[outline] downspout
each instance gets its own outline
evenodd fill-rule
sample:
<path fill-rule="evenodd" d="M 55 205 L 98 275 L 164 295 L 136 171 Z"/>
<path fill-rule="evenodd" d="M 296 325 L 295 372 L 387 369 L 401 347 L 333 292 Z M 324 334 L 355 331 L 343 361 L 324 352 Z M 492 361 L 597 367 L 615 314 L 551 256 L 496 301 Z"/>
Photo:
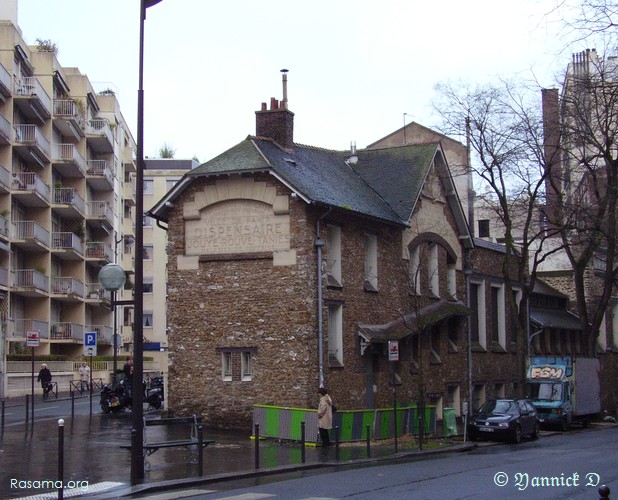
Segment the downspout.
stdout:
<path fill-rule="evenodd" d="M 472 412 L 472 333 L 472 324 L 471 319 L 468 315 L 467 324 L 467 365 L 468 399 L 467 410 L 465 414 L 464 431 L 464 442 L 467 441 L 467 430 L 469 417 Z M 468 263 L 468 251 L 464 255 L 464 272 L 466 288 L 467 304 L 468 307 L 471 311 L 471 288 L 470 279 L 473 272 Z"/>
<path fill-rule="evenodd" d="M 325 245 L 325 241 L 320 238 L 320 221 L 331 212 L 332 208 L 330 208 L 327 212 L 317 219 L 316 226 L 316 238 L 314 244 L 317 251 L 317 318 L 318 348 L 319 374 L 319 386 L 324 387 L 324 367 L 323 344 L 323 304 L 322 265 L 322 249 Z"/>

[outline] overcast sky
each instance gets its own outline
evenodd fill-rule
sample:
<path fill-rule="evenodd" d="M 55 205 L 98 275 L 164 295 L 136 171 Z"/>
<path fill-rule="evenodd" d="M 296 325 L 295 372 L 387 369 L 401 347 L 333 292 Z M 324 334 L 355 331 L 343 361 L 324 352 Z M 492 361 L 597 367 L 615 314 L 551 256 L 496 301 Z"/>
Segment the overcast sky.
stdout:
<path fill-rule="evenodd" d="M 272 97 L 282 99 L 281 68 L 288 68 L 289 109 L 295 113 L 295 142 L 340 150 L 347 149 L 353 140 L 361 148 L 393 131 L 412 120 L 431 126 L 438 122 L 430 106 L 436 83 L 460 80 L 484 83 L 499 75 L 531 78 L 533 73 L 542 86 L 556 86 L 556 75 L 568 64 L 572 50 L 565 50 L 559 34 L 562 11 L 552 12 L 560 0 L 473 0 L 466 2 L 459 0 L 314 0 L 310 2 L 283 0 L 165 0 L 147 10 L 145 37 L 145 156 L 156 156 L 165 142 L 175 150 L 177 158 L 197 157 L 202 163 L 255 133 L 255 111 Z M 59 48 L 58 59 L 63 66 L 76 66 L 92 80 L 96 90 L 112 88 L 118 96 L 125 117 L 135 138 L 138 76 L 139 0 L 19 0 L 18 20 L 26 42 L 34 45 L 37 38 L 51 40 Z"/>

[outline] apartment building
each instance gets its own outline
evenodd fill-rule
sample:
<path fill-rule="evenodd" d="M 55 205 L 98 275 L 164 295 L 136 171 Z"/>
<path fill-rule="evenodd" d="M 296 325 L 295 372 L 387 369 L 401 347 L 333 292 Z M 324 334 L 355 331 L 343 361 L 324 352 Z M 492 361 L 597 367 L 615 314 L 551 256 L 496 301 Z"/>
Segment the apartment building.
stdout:
<path fill-rule="evenodd" d="M 25 377 L 11 374 L 5 355 L 30 352 L 26 337 L 33 333 L 39 337 L 39 345 L 33 349 L 37 355 L 62 355 L 78 360 L 83 354 L 84 332 L 98 332 L 97 355 L 112 355 L 114 330 L 125 339 L 130 338 L 132 320 L 120 317 L 115 330 L 110 295 L 98 282 L 98 272 L 104 264 L 117 261 L 130 273 L 132 266 L 132 245 L 135 220 L 134 177 L 136 171 L 135 142 L 120 109 L 117 98 L 111 90 L 95 91 L 89 79 L 76 68 L 64 68 L 58 61 L 53 44 L 27 45 L 16 22 L 16 2 L 5 2 L 0 8 L 0 313 L 2 328 L 0 397 L 20 393 Z M 118 292 L 117 299 L 131 299 L 130 280 L 125 290 Z M 61 381 L 74 375 L 58 373 L 56 379 Z"/>
<path fill-rule="evenodd" d="M 155 220 L 145 215 L 143 220 L 144 264 L 143 282 L 144 304 L 143 325 L 145 358 L 152 358 L 163 373 L 167 373 L 168 330 L 167 319 L 167 231 L 157 224 Z M 155 158 L 145 158 L 144 163 L 144 207 L 148 210 L 160 199 L 164 197 L 181 178 L 185 174 L 197 166 L 198 162 L 193 159 Z M 131 343 L 131 330 L 128 336 L 122 339 L 124 344 Z M 125 320 L 127 324 L 131 321 L 128 310 Z"/>

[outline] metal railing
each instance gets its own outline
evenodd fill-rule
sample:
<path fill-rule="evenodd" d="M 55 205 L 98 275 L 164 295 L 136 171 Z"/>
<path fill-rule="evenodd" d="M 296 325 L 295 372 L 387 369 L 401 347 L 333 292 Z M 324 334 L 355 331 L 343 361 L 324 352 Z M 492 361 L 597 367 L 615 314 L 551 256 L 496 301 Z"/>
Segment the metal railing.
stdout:
<path fill-rule="evenodd" d="M 81 281 L 74 278 L 70 277 L 51 277 L 51 288 L 53 294 L 74 295 L 84 298 L 85 286 Z"/>
<path fill-rule="evenodd" d="M 20 96 L 36 96 L 41 102 L 44 107 L 51 113 L 52 105 L 52 101 L 47 93 L 36 77 L 14 77 L 14 94 Z"/>
<path fill-rule="evenodd" d="M 111 206 L 109 202 L 105 201 L 92 201 L 87 204 L 87 216 L 90 217 L 102 218 L 111 224 L 113 224 L 114 214 Z"/>
<path fill-rule="evenodd" d="M 34 144 L 50 158 L 51 146 L 49 141 L 36 125 L 30 124 L 14 124 L 15 138 L 15 142 L 19 144 L 31 145 Z"/>
<path fill-rule="evenodd" d="M 10 189 L 12 181 L 12 177 L 10 172 L 4 167 L 0 164 L 0 183 L 8 189 Z"/>
<path fill-rule="evenodd" d="M 8 287 L 9 285 L 9 272 L 7 268 L 1 267 L 0 268 L 0 286 L 4 286 Z"/>
<path fill-rule="evenodd" d="M 6 119 L 3 115 L 0 114 L 0 134 L 4 137 L 7 142 L 11 142 L 10 141 L 12 137 L 11 132 L 11 125 L 10 121 Z"/>
<path fill-rule="evenodd" d="M 112 261 L 114 257 L 113 251 L 109 245 L 104 242 L 86 242 L 86 258 L 106 259 L 107 260 Z"/>
<path fill-rule="evenodd" d="M 85 213 L 86 204 L 84 200 L 77 192 L 74 188 L 53 188 L 53 203 L 56 204 L 68 205 L 72 206 L 79 212 L 83 214 Z"/>
<path fill-rule="evenodd" d="M 86 126 L 86 134 L 93 135 L 104 136 L 108 139 L 111 144 L 113 144 L 113 136 L 111 128 L 108 120 L 98 118 L 89 120 Z"/>
<path fill-rule="evenodd" d="M 0 235 L 1 235 L 8 238 L 10 235 L 10 231 L 11 225 L 8 218 L 5 217 L 0 215 Z"/>
<path fill-rule="evenodd" d="M 81 128 L 84 128 L 85 120 L 83 114 L 80 112 L 79 107 L 75 101 L 71 99 L 54 99 L 54 114 L 56 117 L 60 117 L 68 119 L 73 119 L 77 121 Z"/>
<path fill-rule="evenodd" d="M 88 176 L 104 177 L 113 185 L 114 174 L 111 167 L 109 162 L 106 160 L 87 160 L 87 170 L 86 172 Z"/>
<path fill-rule="evenodd" d="M 31 330 L 38 331 L 41 339 L 49 339 L 49 326 L 48 322 L 38 320 L 30 319 L 18 318 L 13 320 L 15 327 L 14 332 L 15 332 L 14 336 L 20 338 L 26 338 L 26 332 Z"/>
<path fill-rule="evenodd" d="M 85 172 L 86 162 L 84 158 L 81 154 L 73 144 L 68 144 L 64 143 L 54 145 L 53 157 L 53 161 L 57 162 L 58 161 L 72 162 L 76 164 L 82 172 Z"/>
<path fill-rule="evenodd" d="M 51 333 L 50 340 L 74 340 L 83 341 L 84 336 L 84 332 L 83 325 L 67 322 L 58 322 L 52 324 L 52 329 Z"/>
<path fill-rule="evenodd" d="M 73 250 L 78 253 L 82 255 L 84 254 L 84 243 L 81 238 L 72 232 L 53 232 L 52 235 L 52 249 L 57 250 Z"/>
<path fill-rule="evenodd" d="M 49 293 L 49 277 L 39 271 L 32 269 L 20 269 L 13 272 L 14 281 L 12 285 L 16 288 L 22 288 L 38 290 Z"/>
<path fill-rule="evenodd" d="M 111 301 L 111 293 L 103 288 L 100 283 L 96 282 L 97 283 L 86 283 L 86 299 L 97 300 L 102 300 Z"/>
<path fill-rule="evenodd" d="M 22 191 L 33 191 L 37 193 L 48 202 L 50 201 L 50 195 L 51 189 L 38 175 L 33 172 L 21 172 L 19 173 L 13 173 L 12 185 L 12 189 Z"/>
<path fill-rule="evenodd" d="M 47 246 L 50 244 L 50 232 L 35 221 L 13 221 L 13 227 L 14 233 L 13 238 L 17 240 L 36 240 Z"/>

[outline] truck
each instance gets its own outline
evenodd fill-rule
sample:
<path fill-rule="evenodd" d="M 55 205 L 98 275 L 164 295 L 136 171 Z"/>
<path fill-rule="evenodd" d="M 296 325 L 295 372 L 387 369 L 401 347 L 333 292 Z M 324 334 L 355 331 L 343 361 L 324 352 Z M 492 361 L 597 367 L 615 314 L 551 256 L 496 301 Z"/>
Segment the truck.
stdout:
<path fill-rule="evenodd" d="M 526 397 L 530 400 L 537 410 L 539 421 L 544 427 L 555 426 L 566 432 L 574 422 L 586 427 L 591 419 L 601 411 L 600 386 L 600 364 L 598 358 L 566 356 L 562 357 L 550 356 L 533 356 L 528 359 L 526 386 Z"/>

